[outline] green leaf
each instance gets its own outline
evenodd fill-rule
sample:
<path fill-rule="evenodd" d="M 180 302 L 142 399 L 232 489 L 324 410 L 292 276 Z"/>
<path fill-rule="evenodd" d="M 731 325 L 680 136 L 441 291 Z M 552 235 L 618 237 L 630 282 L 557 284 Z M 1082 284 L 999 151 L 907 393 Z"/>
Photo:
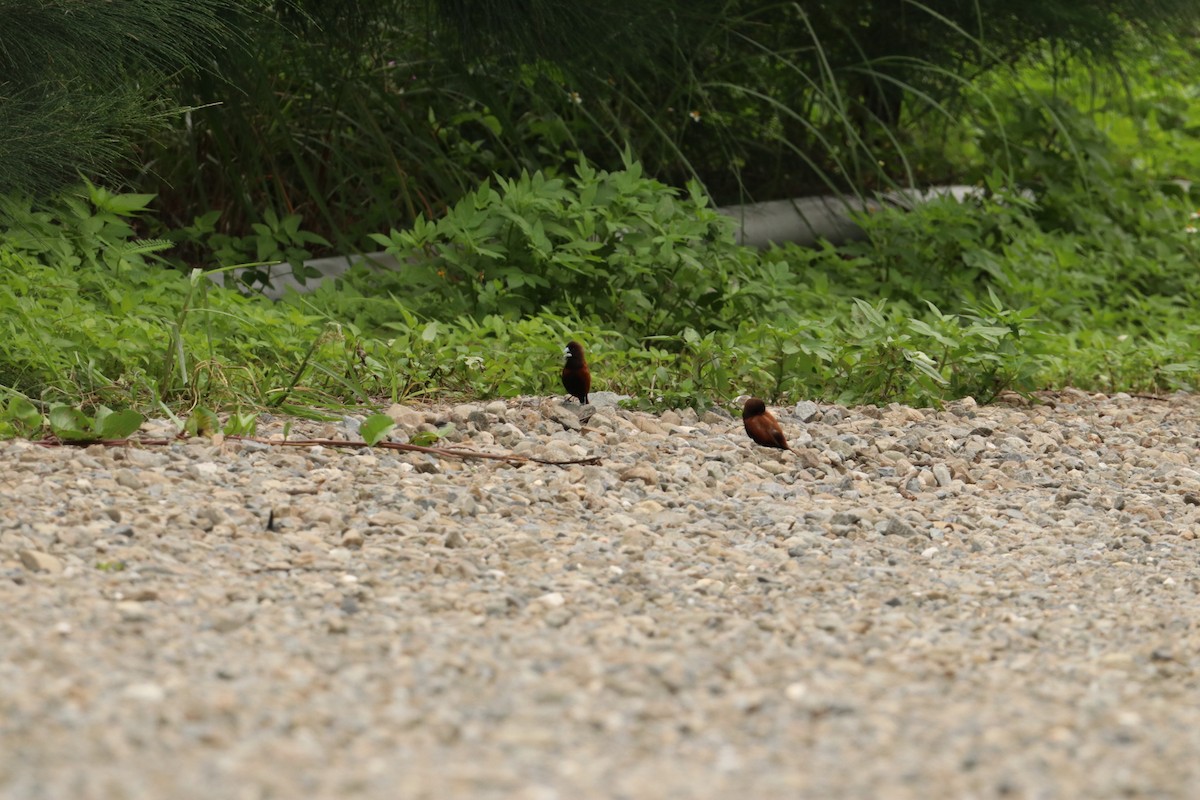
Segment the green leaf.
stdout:
<path fill-rule="evenodd" d="M 129 194 L 110 195 L 96 205 L 104 210 L 123 216 L 129 216 L 141 211 L 145 211 L 157 195 L 151 194 Z"/>
<path fill-rule="evenodd" d="M 283 231 L 293 238 L 299 233 L 301 223 L 303 218 L 300 215 L 292 214 L 283 218 L 281 227 Z"/>
<path fill-rule="evenodd" d="M 417 446 L 426 447 L 430 447 L 438 441 L 439 437 L 438 433 L 429 431 L 423 431 L 413 434 L 410 438 L 409 443 Z"/>
<path fill-rule="evenodd" d="M 69 406 L 59 406 L 51 409 L 48 416 L 50 426 L 55 435 L 64 440 L 86 440 L 95 438 L 95 434 L 92 429 L 94 421 L 79 409 Z"/>
<path fill-rule="evenodd" d="M 106 440 L 127 438 L 139 429 L 145 418 L 139 412 L 128 410 L 107 414 L 101 420 L 98 416 L 96 421 L 99 437 Z"/>
<path fill-rule="evenodd" d="M 176 246 L 174 242 L 163 239 L 139 239 L 131 242 L 126 245 L 114 248 L 114 250 L 119 256 L 123 258 L 135 255 L 140 255 L 172 249 Z"/>
<path fill-rule="evenodd" d="M 367 444 L 373 446 L 385 439 L 395 427 L 395 422 L 385 414 L 374 414 L 367 418 L 360 427 L 360 433 Z"/>
<path fill-rule="evenodd" d="M 948 382 L 937 369 L 935 364 L 927 355 L 918 351 L 905 351 L 904 356 L 907 361 L 920 372 L 938 384 L 945 384 Z"/>
<path fill-rule="evenodd" d="M 191 436 L 210 436 L 220 430 L 220 422 L 216 413 L 206 407 L 198 406 L 190 415 L 185 426 L 185 433 Z"/>
<path fill-rule="evenodd" d="M 257 415 L 252 412 L 246 412 L 238 411 L 231 415 L 228 419 L 224 427 L 223 432 L 228 436 L 252 436 L 256 433 L 257 425 Z"/>
<path fill-rule="evenodd" d="M 409 443 L 425 447 L 431 446 L 455 430 L 455 423 L 447 423 L 434 432 L 426 431 L 419 432 L 410 437 Z"/>
<path fill-rule="evenodd" d="M 9 400 L 3 415 L 3 419 L 16 423 L 18 429 L 26 433 L 30 433 L 40 427 L 43 421 L 42 415 L 37 409 L 26 397 L 14 396 Z"/>
<path fill-rule="evenodd" d="M 386 249 L 398 245 L 397 239 L 399 235 L 394 229 L 391 236 L 377 233 L 368 234 L 368 238 Z"/>

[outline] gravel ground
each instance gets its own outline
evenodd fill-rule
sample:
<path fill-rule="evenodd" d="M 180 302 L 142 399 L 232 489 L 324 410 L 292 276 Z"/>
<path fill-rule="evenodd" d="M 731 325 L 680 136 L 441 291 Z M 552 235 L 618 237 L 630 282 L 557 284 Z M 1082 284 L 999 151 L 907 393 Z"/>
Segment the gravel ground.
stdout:
<path fill-rule="evenodd" d="M 451 407 L 391 409 L 404 432 L 454 420 L 460 446 L 557 458 L 601 457 L 602 465 L 564 467 L 437 459 L 420 453 L 281 448 L 253 442 L 197 440 L 168 447 L 60 449 L 0 442 L 0 796 L 7 798 L 731 798 L 1100 798 L 1200 796 L 1199 602 L 1200 398 L 1182 395 L 1156 400 L 1065 391 L 1032 405 L 955 403 L 940 411 L 799 405 L 775 410 L 797 453 L 754 447 L 729 415 L 668 411 L 657 417 L 617 409 L 601 394 L 582 430 L 576 406 L 540 399 Z M 355 436 L 353 420 L 337 426 L 296 425 L 292 435 Z"/>

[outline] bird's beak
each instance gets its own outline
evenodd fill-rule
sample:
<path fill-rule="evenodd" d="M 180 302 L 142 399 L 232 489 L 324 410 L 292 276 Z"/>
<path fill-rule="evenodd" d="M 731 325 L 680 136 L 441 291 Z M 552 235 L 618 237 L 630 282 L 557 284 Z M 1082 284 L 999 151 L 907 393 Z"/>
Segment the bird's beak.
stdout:
<path fill-rule="evenodd" d="M 564 347 L 563 352 L 562 350 L 562 355 L 566 358 L 570 357 L 571 353 L 570 349 L 568 347 Z"/>

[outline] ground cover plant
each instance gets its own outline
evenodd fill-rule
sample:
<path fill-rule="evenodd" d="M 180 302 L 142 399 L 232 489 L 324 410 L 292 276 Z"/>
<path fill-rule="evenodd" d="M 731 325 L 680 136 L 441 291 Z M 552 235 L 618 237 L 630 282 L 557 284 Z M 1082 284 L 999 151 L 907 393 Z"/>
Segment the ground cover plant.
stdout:
<path fill-rule="evenodd" d="M 122 409 L 184 417 L 197 409 L 219 409 L 249 428 L 254 412 L 332 415 L 398 400 L 557 394 L 561 343 L 572 337 L 587 343 L 598 390 L 618 391 L 644 407 L 711 406 L 750 392 L 780 403 L 806 397 L 841 402 L 935 404 L 965 394 L 987 402 L 1006 392 L 1072 385 L 1106 391 L 1159 392 L 1194 388 L 1200 377 L 1196 197 L 1184 179 L 1200 170 L 1196 102 L 1187 74 L 1197 55 L 1179 44 L 1136 51 L 1124 71 L 1126 92 L 1101 72 L 1064 71 L 1036 58 L 1007 76 L 980 83 L 977 113 L 946 136 L 946 163 L 982 191 L 966 203 L 940 199 L 909 210 L 886 209 L 863 216 L 864 241 L 759 251 L 739 246 L 698 183 L 675 189 L 648 175 L 628 150 L 620 166 L 602 170 L 582 158 L 550 173 L 531 170 L 483 182 L 442 212 L 425 214 L 411 227 L 376 231 L 373 239 L 405 265 L 394 273 L 362 267 L 312 293 L 278 302 L 218 286 L 179 259 L 179 241 L 143 236 L 155 229 L 156 197 L 86 185 L 44 202 L 6 198 L 0 215 L 0 434 L 28 433 L 42 423 L 67 438 L 120 430 Z M 223 253 L 208 273 L 248 260 L 293 257 L 318 242 L 295 215 L 274 216 L 244 237 L 228 237 L 200 219 L 185 244 Z"/>

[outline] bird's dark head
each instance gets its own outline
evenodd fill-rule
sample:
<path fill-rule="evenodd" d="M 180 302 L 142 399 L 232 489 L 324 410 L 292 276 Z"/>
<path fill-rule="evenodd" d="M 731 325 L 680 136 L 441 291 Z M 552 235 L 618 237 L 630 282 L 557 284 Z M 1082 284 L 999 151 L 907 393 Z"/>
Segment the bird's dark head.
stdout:
<path fill-rule="evenodd" d="M 582 361 L 584 357 L 583 347 L 578 342 L 571 340 L 566 346 L 563 352 L 563 356 L 567 360 L 574 358 Z"/>
<path fill-rule="evenodd" d="M 764 401 L 760 398 L 754 397 L 750 397 L 745 402 L 743 408 L 743 420 L 749 419 L 766 413 L 766 406 Z"/>

